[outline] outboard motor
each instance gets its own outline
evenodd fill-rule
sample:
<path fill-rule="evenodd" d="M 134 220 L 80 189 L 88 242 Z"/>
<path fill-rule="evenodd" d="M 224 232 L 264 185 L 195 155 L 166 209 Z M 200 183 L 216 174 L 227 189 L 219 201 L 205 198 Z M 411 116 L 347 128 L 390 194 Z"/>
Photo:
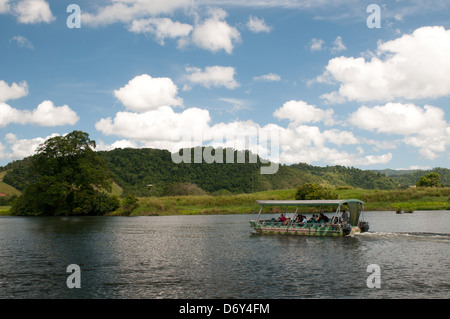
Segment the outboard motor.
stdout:
<path fill-rule="evenodd" d="M 363 222 L 361 221 L 358 226 L 360 228 L 361 232 L 361 233 L 368 232 L 369 230 L 369 223 L 367 222 Z"/>
<path fill-rule="evenodd" d="M 342 229 L 344 236 L 348 236 L 351 233 L 352 227 L 350 224 L 346 223 L 342 228 Z"/>

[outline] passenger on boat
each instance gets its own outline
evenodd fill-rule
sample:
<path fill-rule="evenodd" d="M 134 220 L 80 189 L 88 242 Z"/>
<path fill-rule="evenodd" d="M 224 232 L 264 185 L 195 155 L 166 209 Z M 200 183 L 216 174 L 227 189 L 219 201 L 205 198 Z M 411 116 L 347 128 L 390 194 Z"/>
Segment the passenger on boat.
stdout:
<path fill-rule="evenodd" d="M 287 220 L 283 213 L 282 213 L 278 219 L 275 221 L 278 222 L 286 223 Z"/>
<path fill-rule="evenodd" d="M 308 220 L 305 215 L 304 217 L 303 215 L 302 224 L 303 225 L 308 222 Z"/>

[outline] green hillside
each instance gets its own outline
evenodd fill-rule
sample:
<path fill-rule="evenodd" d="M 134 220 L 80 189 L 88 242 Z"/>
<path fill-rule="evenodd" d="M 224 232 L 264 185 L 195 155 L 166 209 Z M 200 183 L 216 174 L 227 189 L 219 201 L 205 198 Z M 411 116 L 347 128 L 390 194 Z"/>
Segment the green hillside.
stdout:
<path fill-rule="evenodd" d="M 286 189 L 294 189 L 300 185 L 311 182 L 337 188 L 373 189 L 388 190 L 413 186 L 419 179 L 431 171 L 413 171 L 409 172 L 388 170 L 384 171 L 375 171 L 363 170 L 351 167 L 335 166 L 319 167 L 301 163 L 292 165 L 280 165 L 277 174 L 261 175 L 261 169 L 263 165 L 258 157 L 256 163 L 249 161 L 250 152 L 234 152 L 234 163 L 194 163 L 193 149 L 190 163 L 181 163 L 177 164 L 172 161 L 171 153 L 166 150 L 152 149 L 136 149 L 128 148 L 97 152 L 105 160 L 113 178 L 113 193 L 117 195 L 130 193 L 140 197 L 200 194 L 220 195 L 241 194 Z M 31 157 L 23 160 L 13 162 L 0 169 L 1 173 L 0 192 L 9 195 L 19 194 L 30 180 L 28 167 Z M 441 181 L 445 186 L 450 186 L 450 170 L 437 168 L 433 170 L 441 175 Z M 237 159 L 240 155 L 245 157 L 245 163 L 238 163 Z"/>
<path fill-rule="evenodd" d="M 13 195 L 20 195 L 21 193 L 20 191 L 10 185 L 6 184 L 3 180 L 3 179 L 7 172 L 6 171 L 2 171 L 1 173 L 0 171 L 0 196 L 2 196 L 1 194 L 12 196 Z"/>
<path fill-rule="evenodd" d="M 442 168 L 434 168 L 430 170 L 392 170 L 388 169 L 379 171 L 375 171 L 389 176 L 393 180 L 399 184 L 404 185 L 409 185 L 407 186 L 415 185 L 418 180 L 422 177 L 431 173 L 435 173 L 439 174 L 441 178 L 440 182 L 446 186 L 450 186 L 450 169 Z"/>

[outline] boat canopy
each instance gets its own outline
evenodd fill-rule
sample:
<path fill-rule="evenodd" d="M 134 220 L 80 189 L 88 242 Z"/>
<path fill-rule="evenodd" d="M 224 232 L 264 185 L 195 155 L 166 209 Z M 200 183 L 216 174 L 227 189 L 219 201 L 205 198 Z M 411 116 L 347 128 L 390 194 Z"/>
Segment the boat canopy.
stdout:
<path fill-rule="evenodd" d="M 348 205 L 349 210 L 350 214 L 350 218 L 349 222 L 351 226 L 357 226 L 360 218 L 361 212 L 364 208 L 364 202 L 358 199 L 334 199 L 332 200 L 257 200 L 256 202 L 260 207 L 258 215 L 258 221 L 260 215 L 262 211 L 264 206 L 286 206 L 286 213 L 289 207 L 297 207 L 297 211 L 300 206 L 314 206 L 318 207 L 333 206 L 339 207 L 336 213 L 340 212 L 341 205 Z M 256 204 L 255 207 L 256 210 Z"/>
<path fill-rule="evenodd" d="M 364 205 L 363 201 L 356 199 L 338 199 L 334 200 L 257 200 L 256 203 L 261 206 L 340 206 L 351 203 L 358 203 Z"/>

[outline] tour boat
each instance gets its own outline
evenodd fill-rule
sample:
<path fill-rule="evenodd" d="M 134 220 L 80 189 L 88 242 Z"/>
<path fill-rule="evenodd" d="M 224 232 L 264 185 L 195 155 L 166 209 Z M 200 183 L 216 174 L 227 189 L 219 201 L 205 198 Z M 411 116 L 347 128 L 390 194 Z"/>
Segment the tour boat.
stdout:
<path fill-rule="evenodd" d="M 356 233 L 361 233 L 369 231 L 369 223 L 364 221 L 363 217 L 364 207 L 364 202 L 357 199 L 348 199 L 344 200 L 339 199 L 335 200 L 257 200 L 253 214 L 255 214 L 257 205 L 260 208 L 256 219 L 250 220 L 251 227 L 258 233 L 265 234 L 279 234 L 309 236 L 331 236 L 335 237 L 352 235 Z M 265 219 L 261 219 L 262 208 L 272 206 L 285 207 L 285 211 L 281 214 L 280 218 Z M 298 217 L 304 214 L 303 210 L 299 212 L 301 206 L 320 208 L 320 212 L 311 216 L 311 212 L 307 213 L 311 217 L 307 220 L 299 220 Z M 336 208 L 335 212 L 331 211 L 332 217 L 328 216 L 329 213 L 324 211 L 325 208 L 332 208 Z M 287 215 L 292 213 L 287 210 L 291 207 L 296 209 L 292 217 Z"/>

